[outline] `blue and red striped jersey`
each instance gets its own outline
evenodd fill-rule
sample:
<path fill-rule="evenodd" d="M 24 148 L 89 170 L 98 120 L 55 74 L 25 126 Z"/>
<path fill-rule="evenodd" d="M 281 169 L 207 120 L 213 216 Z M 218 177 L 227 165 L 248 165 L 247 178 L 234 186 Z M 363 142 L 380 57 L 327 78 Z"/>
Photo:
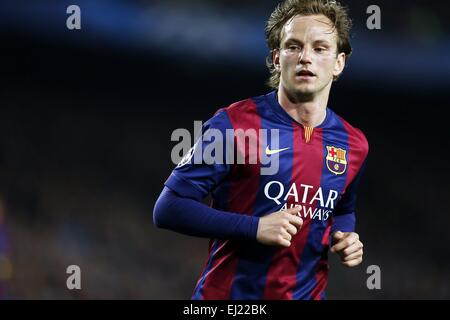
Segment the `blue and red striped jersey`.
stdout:
<path fill-rule="evenodd" d="M 314 128 L 305 127 L 287 114 L 277 101 L 277 92 L 273 91 L 267 94 L 241 101 L 219 110 L 212 118 L 203 125 L 203 133 L 212 128 L 220 130 L 225 137 L 227 129 L 244 130 L 252 129 L 256 132 L 267 128 L 268 135 L 257 135 L 257 162 L 246 161 L 242 164 L 234 163 L 195 163 L 192 159 L 177 166 L 164 184 L 182 196 L 203 200 L 209 193 L 213 196 L 212 207 L 220 210 L 260 217 L 298 204 L 301 208 L 299 214 L 304 222 L 302 227 L 292 239 L 289 248 L 262 245 L 256 241 L 241 239 L 211 239 L 205 266 L 193 293 L 193 299 L 324 299 L 328 276 L 328 253 L 331 230 L 353 231 L 355 222 L 333 226 L 342 216 L 354 217 L 357 184 L 368 153 L 368 143 L 363 133 L 333 112 L 330 108 L 326 108 L 326 117 L 322 124 Z M 262 167 L 268 165 L 262 162 L 262 155 L 269 156 L 276 153 L 279 160 L 279 168 L 275 174 L 261 174 Z M 235 150 L 243 153 L 246 160 L 252 156 L 243 142 L 235 136 Z M 278 145 L 270 146 L 272 129 L 278 129 Z M 200 138 L 196 145 L 201 143 L 204 150 L 212 141 L 204 141 Z"/>

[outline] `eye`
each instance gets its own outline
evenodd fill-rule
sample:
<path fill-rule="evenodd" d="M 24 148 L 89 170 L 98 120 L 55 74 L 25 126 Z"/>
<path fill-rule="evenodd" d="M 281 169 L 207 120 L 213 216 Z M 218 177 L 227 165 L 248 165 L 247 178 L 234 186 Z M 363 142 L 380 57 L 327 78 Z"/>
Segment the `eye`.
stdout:
<path fill-rule="evenodd" d="M 317 53 L 320 54 L 326 54 L 331 50 L 327 47 L 317 47 L 313 50 Z"/>
<path fill-rule="evenodd" d="M 299 46 L 297 45 L 289 45 L 288 48 L 289 51 L 294 52 L 299 51 L 301 50 Z"/>

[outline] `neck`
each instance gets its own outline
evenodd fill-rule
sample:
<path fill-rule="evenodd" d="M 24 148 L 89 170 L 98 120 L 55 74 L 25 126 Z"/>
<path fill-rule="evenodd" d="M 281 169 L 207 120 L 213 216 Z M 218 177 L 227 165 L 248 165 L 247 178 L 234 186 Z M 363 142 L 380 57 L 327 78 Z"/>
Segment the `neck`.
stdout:
<path fill-rule="evenodd" d="M 322 92 L 316 95 L 298 96 L 289 94 L 280 84 L 278 92 L 278 101 L 281 106 L 293 119 L 305 126 L 310 127 L 315 127 L 320 125 L 325 120 L 326 114 L 326 107 L 328 102 L 329 90 L 322 90 Z"/>

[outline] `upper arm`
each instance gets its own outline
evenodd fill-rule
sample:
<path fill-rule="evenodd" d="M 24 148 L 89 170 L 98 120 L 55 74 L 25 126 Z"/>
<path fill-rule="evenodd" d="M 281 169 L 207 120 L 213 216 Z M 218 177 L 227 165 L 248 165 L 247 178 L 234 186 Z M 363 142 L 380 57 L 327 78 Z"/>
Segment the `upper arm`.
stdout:
<path fill-rule="evenodd" d="M 197 140 L 195 144 L 175 168 L 165 183 L 165 185 L 180 195 L 184 197 L 195 199 L 200 201 L 208 195 L 208 193 L 216 187 L 230 171 L 230 165 L 226 163 L 226 155 L 227 147 L 225 141 L 226 133 L 226 129 L 231 128 L 231 123 L 225 110 L 221 110 L 213 117 L 202 126 L 202 135 Z M 215 157 L 207 157 L 212 154 Z"/>

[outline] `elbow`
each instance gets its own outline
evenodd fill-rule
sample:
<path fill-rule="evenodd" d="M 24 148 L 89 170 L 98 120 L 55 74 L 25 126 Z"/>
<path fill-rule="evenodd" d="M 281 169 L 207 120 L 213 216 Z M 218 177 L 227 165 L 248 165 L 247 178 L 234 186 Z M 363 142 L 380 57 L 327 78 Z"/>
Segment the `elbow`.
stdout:
<path fill-rule="evenodd" d="M 153 211 L 153 224 L 158 228 L 170 228 L 171 214 L 172 206 L 171 204 L 173 201 L 172 195 L 169 190 L 165 187 L 156 202 Z"/>
<path fill-rule="evenodd" d="M 161 195 L 156 202 L 155 205 L 153 212 L 153 224 L 158 228 L 164 228 L 165 223 L 164 214 L 164 204 L 163 206 L 161 199 Z"/>
<path fill-rule="evenodd" d="M 157 228 L 161 228 L 161 220 L 160 213 L 155 204 L 155 207 L 153 211 L 153 225 L 157 227 Z"/>

